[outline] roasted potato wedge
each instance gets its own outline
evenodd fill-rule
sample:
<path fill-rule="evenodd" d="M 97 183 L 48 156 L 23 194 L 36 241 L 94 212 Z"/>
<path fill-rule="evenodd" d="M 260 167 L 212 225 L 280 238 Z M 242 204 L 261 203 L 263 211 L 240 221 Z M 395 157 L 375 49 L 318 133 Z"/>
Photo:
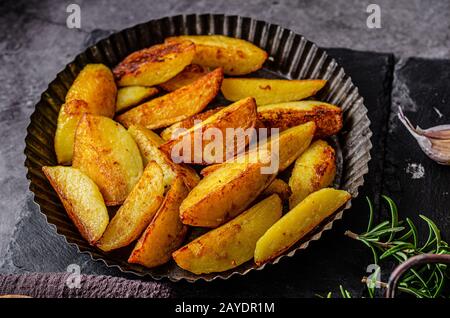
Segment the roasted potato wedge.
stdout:
<path fill-rule="evenodd" d="M 349 193 L 343 190 L 338 190 L 330 188 L 325 188 L 309 195 L 293 209 L 286 214 L 264 233 L 264 235 L 257 241 L 254 257 L 255 263 L 259 266 L 275 258 L 287 250 L 334 212 L 348 201 L 352 197 Z"/>
<path fill-rule="evenodd" d="M 161 139 L 156 133 L 141 126 L 132 125 L 128 129 L 128 131 L 135 141 L 141 153 L 143 160 L 144 166 L 153 161 L 159 165 L 163 172 L 163 178 L 164 188 L 167 189 L 170 187 L 176 176 L 176 172 L 171 163 L 169 158 L 164 153 L 159 150 L 160 141 Z"/>
<path fill-rule="evenodd" d="M 252 259 L 257 241 L 281 216 L 282 210 L 282 206 L 280 198 L 275 194 L 258 203 L 234 219 L 218 228 L 211 231 L 196 239 L 173 253 L 173 257 L 178 266 L 193 273 L 198 274 L 225 271 L 236 267 Z"/>
<path fill-rule="evenodd" d="M 154 161 L 159 165 L 163 172 L 165 189 L 169 188 L 178 174 L 182 177 L 189 189 L 193 188 L 199 181 L 199 178 L 195 171 L 189 167 L 182 165 L 176 164 L 171 161 L 170 157 L 160 150 L 159 147 L 164 141 L 154 132 L 141 126 L 131 125 L 128 131 L 135 141 L 139 148 L 144 162 L 145 167 L 149 162 Z"/>
<path fill-rule="evenodd" d="M 180 217 L 182 222 L 187 225 L 205 227 L 216 227 L 231 219 L 247 208 L 250 203 L 271 183 L 276 174 L 262 173 L 262 167 L 266 166 L 267 160 L 264 159 L 257 162 L 247 162 L 243 163 L 235 162 L 224 165 L 202 179 L 191 191 L 180 207 Z"/>
<path fill-rule="evenodd" d="M 81 116 L 85 113 L 109 117 L 113 117 L 115 108 L 115 101 L 117 90 L 112 73 L 107 67 L 102 64 L 88 64 L 81 71 L 70 88 L 66 96 L 66 102 L 62 105 L 58 115 L 57 128 L 54 141 L 56 157 L 59 164 L 70 164 L 72 160 L 75 131 Z"/>
<path fill-rule="evenodd" d="M 307 123 L 293 127 L 280 133 L 277 140 L 279 147 L 279 171 L 283 171 L 295 161 L 309 146 L 313 138 L 316 128 L 315 122 L 309 122 Z M 271 141 L 275 138 L 271 137 Z"/>
<path fill-rule="evenodd" d="M 321 138 L 333 135 L 340 131 L 343 125 L 342 111 L 339 107 L 319 101 L 300 101 L 295 102 L 258 106 L 258 119 L 264 126 L 269 128 L 276 127 L 282 130 L 305 123 L 309 121 L 315 121 L 317 128 L 315 137 Z"/>
<path fill-rule="evenodd" d="M 289 199 L 289 204 L 291 210 L 306 197 L 311 193 L 323 188 L 327 187 L 333 182 L 336 172 L 335 153 L 334 149 L 323 140 L 316 140 L 296 161 L 289 180 L 289 185 L 292 191 L 292 194 Z"/>
<path fill-rule="evenodd" d="M 81 118 L 76 131 L 75 137 L 73 163 L 73 167 L 78 168 L 95 182 L 99 188 L 107 205 L 118 205 L 122 203 L 142 175 L 143 167 L 142 160 L 137 145 L 131 136 L 121 125 L 106 117 L 86 114 Z"/>
<path fill-rule="evenodd" d="M 55 190 L 64 206 L 68 215 L 78 229 L 81 234 L 91 245 L 97 242 L 105 231 L 109 221 L 108 211 L 104 203 L 103 198 L 96 184 L 87 176 L 77 169 L 70 167 L 57 166 L 53 167 L 44 166 L 42 170 Z"/>
<path fill-rule="evenodd" d="M 256 101 L 257 105 L 262 105 L 300 100 L 314 95 L 326 84 L 326 80 L 290 80 L 276 79 L 254 78 L 228 78 L 223 80 L 221 90 L 225 98 L 231 101 L 236 101 L 246 97 L 254 97 Z"/>
<path fill-rule="evenodd" d="M 194 64 L 190 64 L 184 68 L 182 72 L 181 72 L 166 82 L 160 84 L 159 86 L 166 91 L 174 91 L 184 86 L 189 85 L 208 73 L 209 71 L 207 68 L 200 65 Z"/>
<path fill-rule="evenodd" d="M 103 64 L 87 64 L 81 71 L 76 78 L 66 95 L 65 102 L 67 103 L 73 100 L 84 100 L 88 105 L 88 113 L 112 118 L 114 116 L 117 90 L 111 70 Z"/>
<path fill-rule="evenodd" d="M 183 242 L 187 232 L 188 227 L 180 222 L 179 215 L 179 208 L 181 203 L 187 195 L 189 191 L 181 178 L 177 178 L 172 185 L 154 218 L 141 237 L 138 241 L 128 260 L 129 263 L 136 263 L 150 268 L 161 265 L 167 262 L 171 259 L 171 255 Z"/>
<path fill-rule="evenodd" d="M 233 162 L 250 162 L 255 161 L 255 156 L 267 150 L 269 152 L 273 150 L 273 159 L 278 160 L 278 166 L 277 171 L 282 172 L 296 160 L 309 146 L 313 138 L 316 126 L 314 122 L 308 122 L 308 123 L 294 127 L 282 132 L 276 136 L 274 135 L 269 139 L 260 141 L 257 148 L 249 151 L 223 163 L 214 164 L 206 167 L 201 170 L 200 174 L 205 177 L 223 166 Z"/>
<path fill-rule="evenodd" d="M 155 45 L 145 49 L 140 50 L 129 55 L 115 67 L 113 72 L 119 86 L 153 86 L 167 81 L 182 71 L 185 67 L 191 63 L 195 53 L 195 45 L 189 41 L 174 42 Z"/>
<path fill-rule="evenodd" d="M 132 107 L 137 105 L 146 99 L 157 94 L 160 91 L 155 87 L 133 86 L 126 86 L 128 87 L 123 87 L 119 89 L 117 93 L 116 108 L 116 113 L 118 113 L 127 110 Z"/>
<path fill-rule="evenodd" d="M 243 40 L 220 35 L 188 35 L 172 37 L 165 40 L 167 43 L 189 41 L 195 42 L 196 52 L 192 63 L 213 68 L 222 67 L 226 75 L 244 75 L 255 71 L 261 68 L 268 56 L 266 52 L 248 41 Z"/>
<path fill-rule="evenodd" d="M 223 77 L 223 70 L 219 68 L 211 72 L 194 82 L 175 91 L 158 98 L 151 100 L 132 109 L 117 117 L 117 120 L 127 127 L 133 124 L 138 124 L 150 129 L 155 129 L 169 126 L 174 123 L 185 119 L 202 111 L 207 105 L 218 93 Z"/>
<path fill-rule="evenodd" d="M 280 197 L 282 201 L 288 201 L 291 195 L 291 190 L 288 184 L 281 179 L 275 178 L 269 185 L 261 194 L 260 197 L 264 198 L 270 196 L 274 194 L 276 194 Z"/>
<path fill-rule="evenodd" d="M 253 135 L 247 136 L 238 136 L 234 134 L 230 136 L 226 132 L 228 128 L 241 129 L 243 133 L 248 129 L 254 127 L 256 120 L 256 105 L 253 98 L 246 98 L 222 109 L 218 112 L 181 134 L 175 139 L 171 139 L 159 147 L 176 162 L 194 163 L 206 165 L 219 162 L 223 162 L 228 158 L 232 157 L 243 151 Z M 211 140 L 207 140 L 206 135 L 214 129 L 222 138 L 216 141 L 217 136 Z M 198 137 L 203 139 L 201 151 L 196 151 L 195 145 L 198 141 Z M 185 149 L 187 145 L 190 145 L 190 149 Z M 184 151 L 188 151 L 187 155 Z"/>
<path fill-rule="evenodd" d="M 141 177 L 123 204 L 115 214 L 97 245 L 100 249 L 107 252 L 115 249 L 123 247 L 128 245 L 138 238 L 152 220 L 164 199 L 163 173 L 158 164 L 154 162 L 150 162 L 146 167 Z"/>
<path fill-rule="evenodd" d="M 73 156 L 74 141 L 76 128 L 77 128 L 79 121 L 83 114 L 91 112 L 88 105 L 84 100 L 71 100 L 61 106 L 58 117 L 57 124 L 57 128 L 55 133 L 54 144 L 57 160 L 59 164 L 71 164 Z"/>
<path fill-rule="evenodd" d="M 222 109 L 224 107 L 216 107 L 216 108 L 205 111 L 192 116 L 186 119 L 176 123 L 168 127 L 162 131 L 160 135 L 162 139 L 166 141 L 177 138 L 175 132 L 179 131 L 183 128 L 187 130 L 193 127 L 196 122 L 202 122 Z"/>
<path fill-rule="evenodd" d="M 293 127 L 278 134 L 272 136 L 266 141 L 261 141 L 257 149 L 260 153 L 264 149 L 268 149 L 276 153 L 279 160 L 279 166 L 278 168 L 279 172 L 283 171 L 293 163 L 309 146 L 314 136 L 316 126 L 314 122 L 309 122 L 307 123 Z"/>

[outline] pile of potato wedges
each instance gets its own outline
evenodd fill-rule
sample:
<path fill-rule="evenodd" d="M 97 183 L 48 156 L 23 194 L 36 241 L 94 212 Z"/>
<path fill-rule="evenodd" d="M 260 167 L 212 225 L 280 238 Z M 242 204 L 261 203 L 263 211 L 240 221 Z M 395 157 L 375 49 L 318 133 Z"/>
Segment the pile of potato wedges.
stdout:
<path fill-rule="evenodd" d="M 219 35 L 172 36 L 164 42 L 130 54 L 111 70 L 103 64 L 87 64 L 73 82 L 60 109 L 54 143 L 58 166 L 44 166 L 43 171 L 60 198 L 69 216 L 85 240 L 106 253 L 131 245 L 135 246 L 127 261 L 152 268 L 174 260 L 181 268 L 196 274 L 226 271 L 252 260 L 259 266 L 281 255 L 352 198 L 346 191 L 330 188 L 336 174 L 335 151 L 326 140 L 342 128 L 342 110 L 337 106 L 311 99 L 327 82 L 320 79 L 289 80 L 244 77 L 261 68 L 268 57 L 265 51 L 246 41 Z M 199 148 L 193 143 L 180 154 L 175 151 L 183 138 L 205 133 L 209 127 L 224 133 L 229 129 L 279 129 L 280 133 L 258 140 L 257 149 L 250 149 L 250 138 L 237 142 L 234 138 L 222 140 L 221 155 L 204 156 L 208 141 Z M 263 172 L 264 160 L 276 153 L 278 167 L 269 173 Z M 185 240 L 192 227 L 209 228 L 206 233 L 189 242 Z M 210 105 L 219 93 L 232 103 L 217 108 Z M 249 160 L 258 153 L 258 160 Z"/>

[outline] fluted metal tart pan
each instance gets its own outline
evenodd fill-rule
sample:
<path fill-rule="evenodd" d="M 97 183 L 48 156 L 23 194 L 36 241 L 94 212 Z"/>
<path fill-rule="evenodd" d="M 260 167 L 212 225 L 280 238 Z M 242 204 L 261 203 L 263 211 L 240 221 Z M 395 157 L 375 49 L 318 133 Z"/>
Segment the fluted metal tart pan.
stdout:
<path fill-rule="evenodd" d="M 79 72 L 87 63 L 102 63 L 110 67 L 114 66 L 130 53 L 163 41 L 168 36 L 187 34 L 220 34 L 244 39 L 253 43 L 267 51 L 270 56 L 263 69 L 255 75 L 265 77 L 295 79 L 312 78 L 328 79 L 328 83 L 316 98 L 337 105 L 343 109 L 344 125 L 343 130 L 332 141 L 338 153 L 338 175 L 335 181 L 335 186 L 350 192 L 354 199 L 358 194 L 358 188 L 364 183 L 363 176 L 368 172 L 369 152 L 372 146 L 370 141 L 371 133 L 366 108 L 357 88 L 341 66 L 324 51 L 302 36 L 280 26 L 245 17 L 216 14 L 193 14 L 168 17 L 143 23 L 113 34 L 85 50 L 63 69 L 49 85 L 36 106 L 27 129 L 25 153 L 26 157 L 27 177 L 30 181 L 30 189 L 34 194 L 34 199 L 47 219 L 48 223 L 55 225 L 57 233 L 65 238 L 68 244 L 75 245 L 80 252 L 89 254 L 93 259 L 103 262 L 106 266 L 119 268 L 121 271 L 142 276 L 149 275 L 155 279 L 167 278 L 173 281 L 186 280 L 192 282 L 199 280 L 211 281 L 218 278 L 226 279 L 234 275 L 244 275 L 252 270 L 262 270 L 267 266 L 278 263 L 282 258 L 292 257 L 308 247 L 311 242 L 320 239 L 323 231 L 331 229 L 334 221 L 341 219 L 344 210 L 350 207 L 350 202 L 326 220 L 304 239 L 284 254 L 267 264 L 257 268 L 252 260 L 227 272 L 202 275 L 196 275 L 181 269 L 174 262 L 152 269 L 148 269 L 141 266 L 127 263 L 128 249 L 110 253 L 105 253 L 89 245 L 81 236 L 68 217 L 58 197 L 42 173 L 41 166 L 57 164 L 53 145 L 58 113 L 68 89 Z M 220 97 L 215 102 L 223 103 Z"/>

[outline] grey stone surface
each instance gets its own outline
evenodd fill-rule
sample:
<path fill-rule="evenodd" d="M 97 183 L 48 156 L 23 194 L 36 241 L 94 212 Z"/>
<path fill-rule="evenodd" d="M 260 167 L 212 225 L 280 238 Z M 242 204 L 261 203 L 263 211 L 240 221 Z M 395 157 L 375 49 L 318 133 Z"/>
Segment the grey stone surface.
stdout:
<path fill-rule="evenodd" d="M 0 2 L 0 77 L 2 81 L 0 87 L 0 263 L 3 271 L 20 272 L 22 264 L 12 264 L 10 255 L 6 257 L 8 246 L 18 223 L 29 222 L 35 223 L 36 236 L 41 229 L 49 232 L 43 219 L 32 202 L 25 176 L 23 149 L 28 119 L 40 94 L 60 70 L 90 43 L 114 30 L 119 30 L 157 17 L 186 13 L 222 13 L 243 15 L 280 24 L 304 35 L 309 39 L 324 47 L 344 47 L 367 51 L 392 52 L 402 58 L 413 56 L 432 58 L 448 58 L 450 54 L 450 2 L 445 0 L 420 1 L 416 0 L 376 0 L 381 7 L 382 29 L 368 29 L 366 25 L 366 6 L 373 1 L 344 0 L 330 1 L 321 0 L 295 1 L 228 1 L 224 0 L 180 1 L 173 0 L 155 1 L 140 0 L 136 1 L 88 1 L 74 0 L 69 2 L 80 4 L 82 12 L 82 30 L 68 29 L 65 24 L 67 2 L 57 1 L 17 0 Z M 10 244 L 30 244 L 29 254 L 44 247 L 45 241 L 36 240 L 31 237 L 19 237 Z M 64 250 L 66 258 L 79 258 L 74 248 Z M 92 264 L 86 257 L 80 256 L 86 269 L 95 273 L 95 269 L 89 269 Z M 408 86 L 398 86 L 398 90 L 408 97 Z M 66 243 L 56 236 L 47 238 L 56 240 L 61 246 Z M 55 270 L 50 264 L 45 271 Z M 35 270 L 43 270 L 37 264 Z M 55 255 L 62 252 L 55 249 Z M 405 81 L 396 81 L 400 85 Z"/>

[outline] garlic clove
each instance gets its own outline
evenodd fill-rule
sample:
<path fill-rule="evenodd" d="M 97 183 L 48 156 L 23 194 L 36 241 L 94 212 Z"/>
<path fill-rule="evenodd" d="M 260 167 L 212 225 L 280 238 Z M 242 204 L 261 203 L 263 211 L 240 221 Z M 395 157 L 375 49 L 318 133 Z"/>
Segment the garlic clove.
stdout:
<path fill-rule="evenodd" d="M 419 127 L 416 128 L 418 132 L 426 136 L 431 138 L 442 139 L 450 139 L 450 125 L 441 125 L 434 127 L 424 130 L 423 130 Z"/>
<path fill-rule="evenodd" d="M 445 165 L 450 165 L 450 125 L 441 125 L 429 128 L 424 130 L 419 127 L 414 127 L 407 117 L 404 114 L 401 108 L 399 108 L 398 117 L 400 120 L 411 134 L 417 141 L 423 152 L 430 158 L 440 164 Z"/>

